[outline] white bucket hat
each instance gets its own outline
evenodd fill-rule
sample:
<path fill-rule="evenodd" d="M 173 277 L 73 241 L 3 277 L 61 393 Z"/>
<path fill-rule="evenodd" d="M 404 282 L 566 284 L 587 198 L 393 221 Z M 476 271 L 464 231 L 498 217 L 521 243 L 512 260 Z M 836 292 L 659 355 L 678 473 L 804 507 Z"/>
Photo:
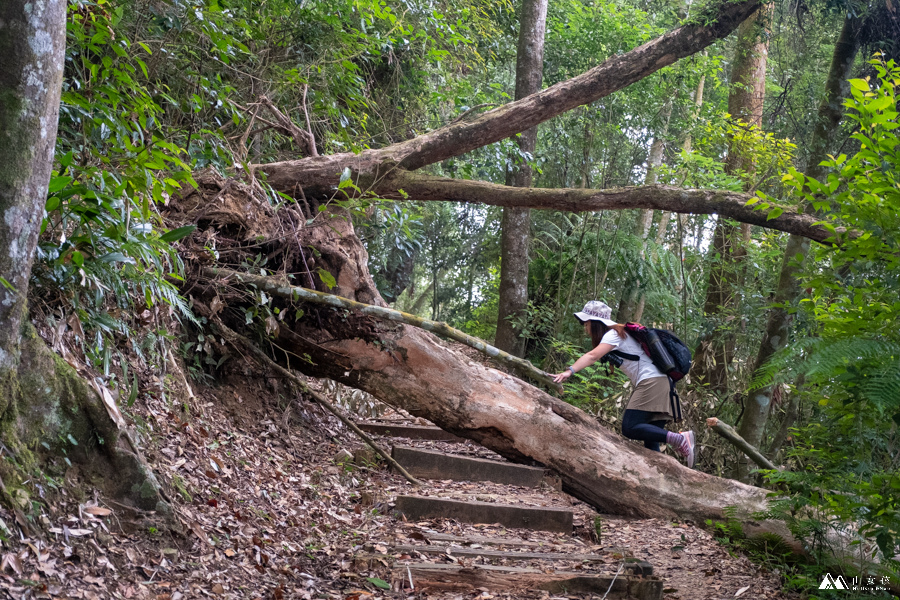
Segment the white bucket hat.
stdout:
<path fill-rule="evenodd" d="M 573 313 L 580 321 L 598 320 L 609 326 L 615 325 L 616 321 L 610 320 L 612 309 L 602 301 L 592 300 L 587 303 L 581 312 Z"/>

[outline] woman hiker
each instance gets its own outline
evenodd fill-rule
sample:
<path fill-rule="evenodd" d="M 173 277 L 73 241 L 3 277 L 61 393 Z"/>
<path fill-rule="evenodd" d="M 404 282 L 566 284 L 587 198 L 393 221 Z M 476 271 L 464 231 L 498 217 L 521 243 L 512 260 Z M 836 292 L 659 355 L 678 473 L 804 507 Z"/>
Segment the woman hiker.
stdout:
<path fill-rule="evenodd" d="M 592 340 L 593 349 L 582 356 L 563 372 L 554 376 L 554 382 L 563 383 L 574 374 L 599 360 L 613 350 L 638 356 L 638 360 L 624 360 L 620 366 L 632 383 L 633 391 L 623 415 L 622 434 L 627 438 L 643 441 L 646 448 L 660 452 L 660 443 L 670 444 L 678 454 L 685 457 L 687 466 L 692 469 L 694 462 L 694 431 L 675 433 L 664 429 L 665 424 L 674 419 L 669 399 L 670 387 L 668 377 L 657 368 L 638 342 L 626 333 L 625 326 L 611 320 L 611 307 L 600 301 L 589 301 L 581 311 L 575 314 Z"/>

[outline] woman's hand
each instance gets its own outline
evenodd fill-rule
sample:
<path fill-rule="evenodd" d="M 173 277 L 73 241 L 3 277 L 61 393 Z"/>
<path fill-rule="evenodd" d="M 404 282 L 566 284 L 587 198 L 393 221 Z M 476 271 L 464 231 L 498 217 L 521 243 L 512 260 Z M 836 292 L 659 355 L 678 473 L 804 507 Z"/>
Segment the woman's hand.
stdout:
<path fill-rule="evenodd" d="M 554 383 L 562 383 L 569 379 L 573 373 L 568 369 L 564 371 L 555 375 L 553 379 Z"/>

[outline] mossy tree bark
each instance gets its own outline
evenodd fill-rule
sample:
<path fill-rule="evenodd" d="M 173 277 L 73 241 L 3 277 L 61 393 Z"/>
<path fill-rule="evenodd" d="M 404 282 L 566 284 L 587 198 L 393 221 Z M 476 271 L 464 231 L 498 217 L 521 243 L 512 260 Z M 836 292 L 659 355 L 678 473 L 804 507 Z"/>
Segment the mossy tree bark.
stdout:
<path fill-rule="evenodd" d="M 66 1 L 50 0 L 36 5 L 22 1 L 8 1 L 0 5 L 0 104 L 0 250 L 0 389 L 0 414 L 7 415 L 18 393 L 17 376 L 19 361 L 20 332 L 27 315 L 27 295 L 30 272 L 43 212 L 43 200 L 46 196 L 54 155 L 65 46 L 65 21 Z"/>
<path fill-rule="evenodd" d="M 69 363 L 56 356 L 38 336 L 27 317 L 27 297 L 29 280 L 53 163 L 65 52 L 66 0 L 45 0 L 41 2 L 11 0 L 0 3 L 0 118 L 0 419 L 2 440 L 21 469 L 11 469 L 7 461 L 0 462 L 10 491 L 6 502 L 27 507 L 27 492 L 20 484 L 19 477 L 39 467 L 42 452 L 49 461 L 63 453 L 74 462 L 81 462 L 108 492 L 121 497 L 129 497 L 143 509 L 161 509 L 167 505 L 160 503 L 160 488 L 128 436 L 110 414 L 99 391 L 90 387 Z"/>

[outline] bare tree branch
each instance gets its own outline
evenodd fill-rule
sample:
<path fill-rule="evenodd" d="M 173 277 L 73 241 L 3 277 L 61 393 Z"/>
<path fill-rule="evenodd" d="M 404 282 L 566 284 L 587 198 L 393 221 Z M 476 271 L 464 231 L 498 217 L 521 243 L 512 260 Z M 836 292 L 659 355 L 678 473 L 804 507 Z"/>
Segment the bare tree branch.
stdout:
<path fill-rule="evenodd" d="M 706 423 L 708 427 L 720 436 L 728 441 L 745 454 L 763 469 L 778 470 L 778 468 L 761 453 L 757 448 L 753 446 L 743 438 L 729 425 L 714 417 L 707 419 Z"/>
<path fill-rule="evenodd" d="M 312 189 L 324 193 L 337 184 L 339 174 L 346 166 L 359 173 L 372 172 L 381 162 L 392 161 L 407 169 L 412 170 L 456 156 L 515 135 L 572 109 L 605 97 L 707 47 L 728 35 L 760 6 L 760 0 L 746 0 L 735 2 L 723 0 L 717 7 L 695 18 L 693 23 L 685 25 L 624 54 L 611 57 L 600 65 L 578 76 L 516 101 L 487 112 L 473 119 L 455 123 L 407 141 L 376 150 L 369 150 L 356 155 L 348 153 L 253 166 L 267 174 L 269 184 L 280 191 L 290 191 L 303 178 L 302 184 L 308 194 Z"/>
<path fill-rule="evenodd" d="M 395 169 L 381 179 L 372 182 L 372 190 L 382 197 L 399 200 L 432 201 L 449 201 L 503 206 L 576 212 L 642 208 L 693 214 L 718 214 L 738 221 L 802 236 L 821 243 L 828 243 L 829 238 L 846 233 L 845 228 L 837 228 L 836 233 L 816 224 L 822 217 L 798 213 L 791 207 L 781 207 L 782 214 L 769 220 L 767 210 L 758 210 L 746 204 L 754 195 L 727 191 L 687 189 L 663 185 L 657 185 L 600 190 L 592 189 L 578 189 L 518 188 L 479 181 L 450 179 Z"/>

